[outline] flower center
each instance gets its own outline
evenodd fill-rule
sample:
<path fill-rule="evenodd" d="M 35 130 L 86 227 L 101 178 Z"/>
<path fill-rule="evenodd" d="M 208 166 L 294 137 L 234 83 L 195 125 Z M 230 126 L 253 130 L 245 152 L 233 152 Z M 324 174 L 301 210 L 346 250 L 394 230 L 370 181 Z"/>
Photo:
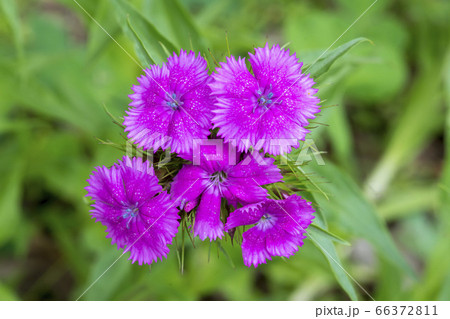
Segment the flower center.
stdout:
<path fill-rule="evenodd" d="M 265 230 L 273 227 L 275 223 L 277 218 L 266 213 L 266 214 L 263 215 L 257 224 L 258 229 L 265 231 Z"/>
<path fill-rule="evenodd" d="M 257 102 L 258 100 L 258 105 L 261 106 L 265 106 L 272 103 L 271 97 L 272 99 L 274 93 L 270 92 L 266 95 L 262 94 L 261 90 L 258 90 L 257 92 L 259 95 Z"/>
<path fill-rule="evenodd" d="M 256 92 L 256 100 L 257 100 L 253 108 L 253 112 L 254 112 L 258 109 L 260 109 L 267 110 L 273 102 L 272 97 L 273 99 L 274 95 L 272 92 L 272 85 L 270 85 L 268 89 L 258 89 Z"/>
<path fill-rule="evenodd" d="M 174 93 L 171 94 L 167 93 L 166 96 L 166 105 L 170 107 L 172 110 L 176 110 L 177 109 L 181 106 L 183 105 L 183 103 L 178 96 Z"/>
<path fill-rule="evenodd" d="M 129 228 L 129 225 L 132 220 L 138 215 L 139 211 L 139 209 L 136 202 L 136 204 L 134 205 L 128 205 L 122 209 L 122 218 L 124 219 L 128 219 L 126 227 Z"/>
<path fill-rule="evenodd" d="M 215 185 L 219 185 L 225 182 L 227 178 L 227 174 L 223 171 L 219 171 L 212 174 L 210 178 L 210 182 Z"/>

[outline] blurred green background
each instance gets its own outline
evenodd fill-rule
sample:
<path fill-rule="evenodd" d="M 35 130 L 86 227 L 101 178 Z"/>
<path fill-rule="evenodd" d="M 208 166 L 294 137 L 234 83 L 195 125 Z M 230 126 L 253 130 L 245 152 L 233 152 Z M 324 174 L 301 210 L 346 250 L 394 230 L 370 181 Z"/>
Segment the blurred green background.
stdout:
<path fill-rule="evenodd" d="M 324 108 L 311 135 L 328 165 L 318 168 L 313 162 L 305 166 L 303 174 L 316 180 L 298 180 L 291 183 L 314 183 L 324 195 L 316 198 L 329 229 L 352 244 L 327 243 L 340 259 L 339 267 L 308 239 L 299 252 L 287 261 L 277 258 L 256 270 L 243 267 L 240 247 L 223 244 L 229 256 L 219 253 L 218 245 L 196 241 L 196 249 L 187 243 L 184 275 L 180 274 L 175 250 L 163 261 L 150 267 L 139 267 L 122 258 L 83 296 L 82 300 L 326 300 L 371 299 L 340 269 L 340 265 L 377 300 L 450 300 L 450 286 L 450 100 L 449 1 L 429 0 L 379 0 L 331 49 L 357 37 L 367 37 L 371 42 L 360 43 L 334 64 L 318 84 Z M 0 300 L 75 300 L 121 253 L 105 238 L 104 227 L 90 219 L 84 188 L 90 171 L 97 165 L 110 165 L 124 153 L 106 145 L 100 145 L 95 137 L 122 143 L 121 129 L 113 124 L 104 109 L 103 104 L 116 116 L 123 116 L 129 102 L 127 95 L 142 70 L 73 0 L 23 1 L 0 0 Z M 332 0 L 298 1 L 247 0 L 129 1 L 137 9 L 132 16 L 123 8 L 129 8 L 124 0 L 77 1 L 134 58 L 143 58 L 136 55 L 133 28 L 161 36 L 176 47 L 200 49 L 211 60 L 207 48 L 219 62 L 227 55 L 227 36 L 232 54 L 244 56 L 256 46 L 263 46 L 265 42 L 285 44 L 305 63 L 311 63 L 343 33 L 373 1 Z M 150 44 L 159 48 L 157 38 L 150 38 Z"/>

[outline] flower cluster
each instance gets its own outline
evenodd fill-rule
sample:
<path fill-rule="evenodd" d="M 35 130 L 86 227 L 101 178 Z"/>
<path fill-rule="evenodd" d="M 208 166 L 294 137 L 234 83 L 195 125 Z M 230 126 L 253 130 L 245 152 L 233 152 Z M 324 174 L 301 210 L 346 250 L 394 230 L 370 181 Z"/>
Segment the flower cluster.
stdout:
<path fill-rule="evenodd" d="M 126 156 L 111 167 L 97 167 L 88 180 L 87 195 L 95 201 L 91 216 L 106 226 L 107 235 L 118 248 L 130 252 L 130 259 L 141 264 L 149 264 L 167 256 L 172 240 L 176 235 L 181 219 L 190 217 L 193 234 L 203 240 L 221 240 L 227 231 L 232 237 L 236 228 L 245 225 L 255 225 L 242 233 L 242 248 L 244 265 L 256 267 L 273 256 L 290 257 L 303 243 L 307 228 L 313 218 L 314 211 L 310 203 L 295 194 L 279 199 L 268 198 L 268 192 L 264 185 L 281 183 L 283 178 L 273 156 L 289 153 L 307 134 L 308 120 L 314 118 L 319 109 L 313 79 L 301 72 L 302 65 L 294 55 L 276 45 L 271 48 L 267 45 L 250 54 L 251 72 L 247 67 L 244 58 L 228 57 L 213 74 L 209 76 L 207 62 L 201 55 L 181 50 L 180 54 L 173 54 L 162 66 L 152 65 L 138 80 L 139 84 L 132 87 L 131 102 L 123 123 L 129 139 L 146 151 L 156 152 L 160 149 L 177 154 L 184 164 L 176 169 L 176 176 L 168 182 L 162 180 L 149 161 Z"/>

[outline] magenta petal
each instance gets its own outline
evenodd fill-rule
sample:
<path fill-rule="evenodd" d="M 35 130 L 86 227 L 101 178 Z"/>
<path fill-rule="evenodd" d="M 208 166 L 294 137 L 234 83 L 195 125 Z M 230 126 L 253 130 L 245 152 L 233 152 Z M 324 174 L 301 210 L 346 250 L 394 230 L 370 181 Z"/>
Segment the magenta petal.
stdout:
<path fill-rule="evenodd" d="M 237 203 L 248 204 L 263 201 L 267 196 L 267 190 L 255 184 L 254 181 L 247 179 L 243 179 L 229 178 L 229 184 L 226 189 L 229 192 L 224 192 L 224 197 L 228 200 L 231 205 L 236 206 Z"/>
<path fill-rule="evenodd" d="M 257 228 L 254 227 L 243 233 L 243 237 L 242 248 L 244 264 L 249 267 L 252 265 L 255 267 L 262 263 L 266 263 L 266 259 L 272 260 L 266 248 L 266 242 L 265 233 Z"/>
<path fill-rule="evenodd" d="M 268 44 L 263 48 L 255 48 L 255 54 L 249 54 L 250 58 L 249 59 L 256 78 L 258 79 L 261 86 L 265 87 L 269 85 L 272 85 L 274 92 L 281 94 L 295 84 L 295 81 L 299 80 L 304 76 L 301 72 L 302 63 L 299 63 L 295 54 L 290 55 L 289 50 L 284 50 L 280 49 L 279 45 L 275 45 L 271 49 Z"/>
<path fill-rule="evenodd" d="M 87 181 L 90 185 L 86 187 L 88 194 L 86 195 L 98 201 L 96 204 L 98 205 L 100 204 L 106 206 L 105 209 L 109 206 L 113 207 L 113 206 L 122 204 L 120 202 L 126 201 L 126 197 L 121 178 L 120 168 L 114 166 L 109 169 L 104 166 L 100 167 L 96 167 L 96 172 L 95 170 Z"/>
<path fill-rule="evenodd" d="M 159 106 L 151 108 L 150 107 L 136 108 L 131 108 L 126 112 L 127 114 L 124 118 L 125 132 L 128 132 L 127 137 L 136 143 L 145 150 L 153 149 L 156 150 L 160 147 L 164 149 L 170 145 L 170 137 L 167 136 L 167 128 L 170 122 L 171 115 L 169 109 Z"/>
<path fill-rule="evenodd" d="M 175 177 L 171 185 L 171 195 L 174 200 L 178 202 L 185 201 L 192 201 L 198 198 L 205 189 L 209 178 L 207 174 L 201 167 L 197 166 L 188 165 L 184 165 Z"/>
<path fill-rule="evenodd" d="M 251 157 L 251 155 L 247 155 L 239 164 L 233 167 L 230 171 L 229 176 L 234 178 L 241 179 L 245 179 L 249 180 L 254 184 L 258 186 L 274 183 L 281 181 L 283 177 L 280 172 L 279 168 L 274 164 L 274 158 L 268 158 L 258 157 L 259 155 L 255 155 L 255 157 Z"/>
<path fill-rule="evenodd" d="M 287 232 L 292 234 L 299 235 L 304 234 L 314 218 L 313 213 L 315 212 L 310 203 L 295 194 L 282 201 L 271 201 L 266 204 L 266 212 L 268 212 L 272 215 L 277 217 L 277 224 Z"/>
<path fill-rule="evenodd" d="M 194 230 L 194 235 L 199 237 L 202 241 L 208 237 L 211 241 L 218 238 L 222 238 L 223 234 L 224 226 L 220 218 L 221 198 L 219 192 L 214 186 L 205 191 L 202 195 L 198 209 L 195 217 Z"/>
<path fill-rule="evenodd" d="M 185 204 L 183 208 L 185 210 L 183 211 L 189 212 L 197 206 L 199 202 L 199 198 L 196 199 L 191 201 L 189 201 Z"/>
<path fill-rule="evenodd" d="M 226 223 L 225 230 L 227 231 L 233 228 L 244 225 L 251 225 L 257 223 L 261 218 L 264 213 L 259 203 L 254 204 L 250 204 L 243 207 L 232 212 L 228 218 Z"/>
<path fill-rule="evenodd" d="M 229 171 L 229 169 L 235 166 L 240 157 L 240 153 L 236 151 L 236 148 L 228 143 L 224 143 L 222 139 L 216 139 L 200 142 L 194 147 L 193 155 L 189 158 L 193 163 L 193 165 L 199 165 L 211 174 L 218 171 Z"/>
<path fill-rule="evenodd" d="M 272 256 L 281 256 L 288 257 L 294 254 L 303 243 L 303 239 L 305 239 L 306 229 L 314 218 L 311 204 L 297 195 L 291 195 L 287 199 L 281 200 L 267 199 L 259 203 L 242 207 L 232 212 L 228 218 L 225 230 L 244 225 L 256 224 L 256 225 L 243 233 L 243 240 L 242 249 L 244 261 L 247 266 L 256 266 Z"/>
<path fill-rule="evenodd" d="M 183 95 L 183 107 L 197 122 L 201 127 L 208 129 L 212 127 L 211 120 L 212 116 L 213 116 L 212 112 L 211 107 L 214 102 L 214 98 L 211 94 L 211 89 L 206 85 L 198 87 L 194 90 L 192 90 Z M 208 79 L 205 83 L 210 83 L 212 79 L 209 76 Z"/>
<path fill-rule="evenodd" d="M 174 236 L 178 231 L 179 222 L 178 221 L 179 216 L 175 204 L 169 200 L 169 194 L 162 193 L 148 201 L 141 210 L 142 217 L 134 220 L 128 224 L 129 230 L 132 234 L 129 239 L 130 244 L 127 244 L 127 248 L 130 252 L 130 258 L 133 262 L 137 261 L 139 265 L 146 263 L 156 262 L 158 258 L 167 257 L 169 250 L 168 245 L 172 244 L 172 240 Z"/>
<path fill-rule="evenodd" d="M 226 58 L 226 63 L 220 63 L 221 67 L 216 69 L 216 73 L 213 74 L 214 81 L 209 85 L 216 94 L 224 94 L 231 97 L 244 99 L 252 97 L 253 90 L 257 90 L 258 86 L 257 82 L 250 72 L 249 72 L 245 63 L 245 58 L 239 58 L 237 59 L 233 56 Z"/>
<path fill-rule="evenodd" d="M 190 152 L 193 148 L 193 141 L 196 139 L 206 139 L 210 133 L 208 129 L 200 126 L 195 114 L 190 109 L 183 105 L 180 107 L 178 111 L 173 113 L 171 120 L 168 124 L 167 129 L 167 135 L 171 138 L 171 142 L 170 146 L 172 151 L 176 153 L 183 154 Z"/>
<path fill-rule="evenodd" d="M 189 53 L 181 49 L 179 56 L 175 53 L 167 59 L 167 67 L 170 73 L 170 81 L 171 89 L 175 91 L 180 91 L 189 92 L 204 84 L 208 78 L 208 68 L 206 60 L 199 53 L 197 57 L 194 52 L 190 51 Z"/>
<path fill-rule="evenodd" d="M 210 132 L 214 98 L 208 85 L 212 81 L 208 74 L 206 61 L 200 54 L 196 57 L 194 52 L 187 53 L 182 50 L 179 55 L 175 54 L 168 58 L 168 63 L 161 66 L 154 66 L 145 70 L 146 74 L 138 79 L 139 84 L 132 87 L 134 93 L 129 96 L 132 100 L 130 107 L 124 119 L 125 131 L 128 132 L 128 137 L 146 150 L 151 149 L 155 151 L 160 147 L 164 149 L 170 148 L 173 153 L 189 153 L 192 149 L 194 139 L 206 139 Z"/>
<path fill-rule="evenodd" d="M 247 157 L 235 166 L 231 167 L 229 173 L 229 184 L 228 189 L 232 195 L 232 197 L 227 197 L 231 204 L 235 204 L 236 202 L 247 203 L 253 203 L 261 201 L 267 197 L 267 191 L 260 186 L 281 181 L 282 176 L 277 166 L 273 164 L 274 159 L 270 158 L 261 158 Z"/>
<path fill-rule="evenodd" d="M 162 187 L 158 184 L 158 180 L 154 172 L 153 167 L 149 166 L 148 162 L 144 162 L 139 158 L 135 158 L 131 159 L 126 156 L 123 162 L 119 161 L 119 164 L 122 170 L 122 186 L 126 193 L 128 199 L 134 203 L 143 203 L 151 197 L 162 191 Z"/>
<path fill-rule="evenodd" d="M 209 86 L 216 98 L 213 120 L 214 128 L 220 128 L 218 135 L 228 142 L 234 140 L 239 151 L 247 151 L 251 147 L 257 150 L 263 149 L 266 153 L 277 155 L 290 152 L 293 147 L 297 147 L 299 140 L 303 140 L 309 131 L 304 127 L 308 126 L 308 120 L 314 118 L 319 111 L 319 99 L 314 96 L 318 90 L 311 87 L 316 83 L 307 75 L 302 74 L 301 66 L 295 55 L 290 55 L 289 51 L 281 48 L 277 45 L 270 48 L 267 44 L 265 47 L 255 49 L 255 54 L 250 54 L 249 60 L 252 66 L 253 76 L 247 69 L 243 59 L 228 58 L 226 63 L 222 63 L 213 76 L 214 80 Z"/>
<path fill-rule="evenodd" d="M 276 225 L 266 231 L 266 248 L 270 255 L 275 256 L 281 256 L 288 257 L 294 254 L 298 250 L 298 246 L 304 245 L 302 239 L 307 238 L 304 236 L 300 236 L 292 235 L 288 233 L 282 228 Z"/>
<path fill-rule="evenodd" d="M 88 181 L 89 185 L 86 189 L 88 194 L 95 202 L 91 211 L 92 217 L 106 226 L 107 238 L 111 238 L 112 244 L 116 244 L 118 249 L 125 249 L 125 252 L 130 251 L 130 259 L 134 262 L 150 264 L 166 256 L 169 251 L 168 247 L 178 230 L 178 211 L 175 204 L 167 193 L 160 186 L 152 168 L 148 162 L 142 162 L 142 158 L 132 158 L 125 157 L 111 168 L 101 167 L 93 173 Z"/>

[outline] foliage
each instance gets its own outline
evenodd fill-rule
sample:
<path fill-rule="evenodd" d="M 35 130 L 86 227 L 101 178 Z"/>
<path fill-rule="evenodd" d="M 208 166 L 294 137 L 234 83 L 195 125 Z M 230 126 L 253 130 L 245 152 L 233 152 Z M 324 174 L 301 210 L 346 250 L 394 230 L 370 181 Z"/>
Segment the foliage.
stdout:
<path fill-rule="evenodd" d="M 0 220 L 0 300 L 77 299 L 111 264 L 115 263 L 82 298 L 88 300 L 216 300 L 283 300 L 290 299 L 335 300 L 359 299 L 396 300 L 448 299 L 450 288 L 450 257 L 447 253 L 450 230 L 450 143 L 450 56 L 447 17 L 450 9 L 447 1 L 379 1 L 327 51 L 323 53 L 373 1 L 328 0 L 324 1 L 226 1 L 88 0 L 29 1 L 19 2 L 0 0 L 0 145 L 1 149 Z M 229 240 L 221 245 L 195 240 L 195 249 L 186 232 L 179 234 L 168 259 L 149 268 L 130 264 L 104 237 L 104 227 L 90 220 L 84 190 L 86 179 L 94 166 L 112 163 L 123 154 L 125 143 L 119 124 L 126 108 L 131 87 L 142 66 L 163 61 L 169 52 L 183 48 L 201 51 L 212 67 L 231 53 L 243 56 L 255 46 L 262 46 L 266 41 L 288 45 L 317 80 L 322 104 L 322 113 L 311 126 L 312 147 L 308 141 L 281 166 L 291 174 L 280 187 L 297 192 L 316 203 L 318 214 L 305 246 L 289 260 L 277 259 L 255 270 L 242 265 L 239 247 Z M 317 165 L 317 149 L 326 162 L 325 166 Z M 300 155 L 305 165 L 295 166 Z M 179 271 L 183 259 L 183 275 Z"/>

